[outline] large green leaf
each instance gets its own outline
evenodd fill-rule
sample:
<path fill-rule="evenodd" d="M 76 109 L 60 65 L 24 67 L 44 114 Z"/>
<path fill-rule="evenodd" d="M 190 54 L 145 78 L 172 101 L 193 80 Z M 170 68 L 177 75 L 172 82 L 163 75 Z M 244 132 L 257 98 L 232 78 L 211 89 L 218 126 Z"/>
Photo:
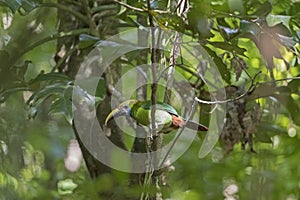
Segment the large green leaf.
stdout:
<path fill-rule="evenodd" d="M 214 62 L 218 68 L 219 71 L 224 81 L 229 84 L 231 83 L 231 76 L 228 69 L 227 68 L 227 67 L 223 61 L 216 53 L 206 46 L 203 46 L 204 48 L 212 58 Z"/>
<path fill-rule="evenodd" d="M 268 15 L 272 10 L 272 5 L 269 1 L 265 1 L 264 3 L 258 6 L 256 11 L 253 15 L 255 16 L 262 17 L 262 18 Z"/>
<path fill-rule="evenodd" d="M 261 30 L 259 26 L 255 23 L 247 20 L 241 20 L 240 23 L 240 30 L 241 36 L 246 37 L 247 37 L 247 34 L 253 35 L 250 37 L 256 37 L 260 34 Z"/>
<path fill-rule="evenodd" d="M 260 142 L 268 143 L 272 143 L 273 142 L 272 139 L 273 136 L 278 135 L 286 134 L 287 133 L 286 129 L 282 128 L 282 127 L 275 125 L 267 121 L 264 121 L 259 124 L 257 132 L 255 134 L 255 139 L 259 141 Z"/>
<path fill-rule="evenodd" d="M 209 38 L 213 36 L 213 34 L 211 32 L 212 27 L 211 26 L 211 20 L 210 16 L 212 12 L 212 9 L 209 3 L 201 1 L 197 1 L 196 3 L 195 1 L 195 6 L 190 9 L 187 15 L 188 24 L 189 26 L 188 28 L 195 34 L 200 34 L 198 35 L 202 38 Z"/>
<path fill-rule="evenodd" d="M 81 108 L 83 104 L 87 106 L 89 110 L 93 110 L 94 108 L 98 106 L 98 105 L 103 99 L 100 97 L 95 96 L 91 95 L 85 90 L 80 87 L 81 86 L 75 85 L 72 89 L 72 103 L 73 107 L 75 110 Z"/>
<path fill-rule="evenodd" d="M 289 29 L 290 27 L 289 28 L 289 24 L 291 17 L 292 16 L 278 15 L 269 14 L 266 18 L 266 20 L 268 24 L 268 26 L 272 27 L 273 26 L 277 25 L 281 23 L 287 28 Z"/>
<path fill-rule="evenodd" d="M 160 26 L 161 27 L 166 27 L 170 28 L 179 32 L 184 32 L 185 28 L 185 24 L 182 18 L 177 15 L 173 14 L 158 14 L 153 11 L 151 11 L 152 15 L 153 15 Z"/>
<path fill-rule="evenodd" d="M 256 87 L 254 91 L 247 97 L 249 101 L 250 100 L 254 100 L 254 99 L 270 97 L 271 96 L 277 92 L 280 92 L 280 89 L 277 87 L 271 84 L 260 84 L 260 85 Z"/>
<path fill-rule="evenodd" d="M 67 76 L 64 74 L 56 72 L 53 72 L 49 73 L 45 73 L 47 74 L 42 73 L 40 74 L 35 78 L 30 81 L 29 84 L 33 84 L 42 82 L 43 81 L 71 81 L 71 78 Z"/>
<path fill-rule="evenodd" d="M 300 107 L 298 103 L 292 98 L 291 93 L 294 92 L 298 94 L 297 90 L 299 89 L 299 84 L 298 80 L 293 80 L 296 81 L 289 84 L 291 85 L 278 87 L 270 84 L 269 85 L 265 84 L 263 84 L 259 86 L 248 96 L 248 100 L 254 100 L 252 99 L 262 98 L 273 97 L 277 99 L 287 110 L 291 116 L 295 124 L 300 125 L 300 114 L 299 116 L 300 111 Z"/>
<path fill-rule="evenodd" d="M 292 93 L 299 94 L 300 94 L 300 75 L 297 76 L 298 79 L 295 79 L 289 82 L 288 85 L 288 86 Z"/>
<path fill-rule="evenodd" d="M 55 83 L 53 84 L 47 85 L 47 86 L 33 93 L 26 103 L 28 109 L 31 111 L 33 110 L 38 111 L 38 109 L 43 102 L 50 97 L 56 96 L 57 97 L 62 96 L 60 95 L 65 93 L 64 92 L 68 86 L 67 84 L 63 83 Z M 29 114 L 29 118 L 31 118 L 35 116 L 37 114 L 33 112 L 30 112 Z"/>
<path fill-rule="evenodd" d="M 274 94 L 273 96 L 287 109 L 292 118 L 294 123 L 298 125 L 300 125 L 300 117 L 299 112 L 300 114 L 300 108 L 298 103 L 294 100 L 290 94 Z"/>
<path fill-rule="evenodd" d="M 64 92 L 51 103 L 51 108 L 50 106 L 49 114 L 60 114 L 64 115 L 68 122 L 71 123 L 72 119 L 72 95 L 73 87 L 71 86 L 69 86 L 65 88 Z"/>
<path fill-rule="evenodd" d="M 25 91 L 29 90 L 29 88 L 25 87 L 16 87 L 14 88 L 5 90 L 2 92 L 0 92 L 0 104 L 5 102 L 10 96 L 18 92 Z"/>
<path fill-rule="evenodd" d="M 237 29 L 230 28 L 226 26 L 222 26 L 220 25 L 218 26 L 221 34 L 223 38 L 227 41 L 229 41 L 237 36 L 238 36 L 239 32 L 239 30 Z M 223 20 L 218 20 L 219 25 L 220 23 L 224 23 L 225 20 L 221 19 Z"/>
<path fill-rule="evenodd" d="M 29 12 L 35 8 L 37 6 L 35 2 L 34 1 L 26 0 L 2 0 L 3 3 L 13 11 L 11 12 L 15 12 L 21 8 L 23 8 L 25 12 Z"/>
<path fill-rule="evenodd" d="M 228 0 L 228 5 L 231 12 L 233 13 L 237 11 L 238 12 L 242 15 L 244 15 L 245 11 L 243 4 L 243 1 L 241 0 Z"/>
<path fill-rule="evenodd" d="M 236 45 L 231 44 L 227 42 L 210 42 L 208 43 L 212 45 L 217 48 L 218 48 L 234 53 L 245 56 L 244 54 L 246 51 L 246 49 L 244 48 L 239 47 Z"/>
<path fill-rule="evenodd" d="M 90 77 L 92 78 L 79 80 L 76 82 L 79 87 L 90 94 L 90 95 L 102 98 L 104 98 L 104 97 L 106 93 L 106 84 L 104 78 L 100 77 Z M 93 90 L 96 89 L 95 91 Z"/>
<path fill-rule="evenodd" d="M 277 34 L 277 38 L 280 42 L 281 44 L 287 47 L 293 48 L 297 43 L 297 41 L 295 41 L 294 37 L 288 37 L 283 35 Z"/>

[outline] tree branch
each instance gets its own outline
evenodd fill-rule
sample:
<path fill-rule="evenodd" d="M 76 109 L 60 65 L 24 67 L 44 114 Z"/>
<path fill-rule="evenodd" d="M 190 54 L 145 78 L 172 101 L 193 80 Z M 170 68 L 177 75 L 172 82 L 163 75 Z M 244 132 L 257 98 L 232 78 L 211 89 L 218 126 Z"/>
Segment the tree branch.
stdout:
<path fill-rule="evenodd" d="M 151 136 L 156 136 L 155 113 L 156 98 L 157 88 L 157 82 L 156 55 L 155 35 L 154 22 L 153 17 L 150 13 L 148 14 L 150 26 L 151 28 L 152 26 L 151 31 L 151 66 L 152 76 L 153 82 L 151 86 L 152 91 L 151 92 L 151 104 L 152 102 L 151 111 Z M 150 4 L 150 0 L 147 0 L 147 5 L 148 9 L 151 9 Z"/>
<path fill-rule="evenodd" d="M 246 92 L 235 98 L 231 99 L 224 100 L 218 101 L 219 100 L 214 101 L 210 101 L 202 100 L 197 97 L 195 97 L 195 100 L 200 103 L 204 104 L 213 105 L 218 104 L 222 104 L 232 102 L 239 100 L 243 98 L 254 91 L 257 85 L 257 83 L 254 83 L 254 82 L 256 78 L 261 72 L 261 71 L 257 73 L 251 81 L 251 84 L 249 88 Z"/>
<path fill-rule="evenodd" d="M 168 70 L 166 88 L 167 86 L 166 91 L 164 97 L 164 102 L 170 103 L 171 94 L 171 90 L 173 83 L 174 79 L 173 75 L 174 76 L 175 71 L 176 61 L 179 56 L 180 52 L 180 43 L 182 40 L 182 35 L 176 31 L 174 43 L 171 51 L 169 65 L 170 66 Z M 186 14 L 189 8 L 188 3 L 188 1 L 184 0 L 180 0 L 182 1 L 178 1 L 177 6 L 175 11 L 177 11 L 177 15 L 180 16 L 186 17 Z"/>

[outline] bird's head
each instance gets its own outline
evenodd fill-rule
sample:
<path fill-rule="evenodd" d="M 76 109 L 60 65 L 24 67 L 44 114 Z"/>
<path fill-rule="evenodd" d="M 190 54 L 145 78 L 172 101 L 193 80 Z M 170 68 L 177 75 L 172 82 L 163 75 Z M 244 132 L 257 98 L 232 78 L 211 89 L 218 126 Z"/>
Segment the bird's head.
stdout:
<path fill-rule="evenodd" d="M 122 103 L 116 108 L 110 112 L 106 118 L 105 122 L 105 126 L 107 126 L 108 122 L 115 118 L 119 117 L 120 116 L 130 116 L 130 111 L 133 105 L 139 101 L 136 100 L 128 100 Z"/>

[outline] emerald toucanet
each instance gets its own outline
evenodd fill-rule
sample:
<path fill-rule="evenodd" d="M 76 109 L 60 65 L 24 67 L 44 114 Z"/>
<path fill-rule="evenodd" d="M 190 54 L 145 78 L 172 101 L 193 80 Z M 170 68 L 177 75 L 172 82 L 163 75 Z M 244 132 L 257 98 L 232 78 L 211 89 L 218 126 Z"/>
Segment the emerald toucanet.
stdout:
<path fill-rule="evenodd" d="M 155 127 L 158 132 L 163 133 L 167 133 L 171 131 L 176 129 L 181 128 L 185 125 L 188 128 L 199 131 L 206 131 L 209 129 L 205 126 L 189 120 L 186 124 L 186 120 L 182 118 L 172 106 L 168 104 L 157 101 L 155 111 Z M 150 127 L 151 121 L 151 109 L 152 103 L 150 100 L 146 101 L 131 100 L 127 100 L 121 104 L 108 115 L 105 121 L 106 126 L 110 120 L 117 117 L 122 116 L 129 116 L 135 120 L 139 124 Z"/>

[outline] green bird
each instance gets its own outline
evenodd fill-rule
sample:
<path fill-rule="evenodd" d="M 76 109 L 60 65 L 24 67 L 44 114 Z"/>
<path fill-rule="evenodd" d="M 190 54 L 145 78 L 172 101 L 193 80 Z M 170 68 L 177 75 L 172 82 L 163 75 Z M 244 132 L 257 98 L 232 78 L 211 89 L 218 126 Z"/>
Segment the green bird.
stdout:
<path fill-rule="evenodd" d="M 166 103 L 158 102 L 157 101 L 155 111 L 155 128 L 157 132 L 162 133 L 168 133 L 173 130 L 176 130 L 183 127 L 184 125 L 188 128 L 199 131 L 208 131 L 207 127 L 201 124 L 194 122 L 190 121 L 186 122 L 186 120 L 180 116 L 174 108 L 170 105 Z M 149 100 L 145 101 L 131 100 L 127 100 L 121 104 L 108 115 L 105 121 L 105 127 L 109 122 L 109 121 L 115 118 L 122 116 L 128 116 L 134 119 L 138 124 L 150 127 L 151 121 L 151 112 L 152 102 Z"/>

